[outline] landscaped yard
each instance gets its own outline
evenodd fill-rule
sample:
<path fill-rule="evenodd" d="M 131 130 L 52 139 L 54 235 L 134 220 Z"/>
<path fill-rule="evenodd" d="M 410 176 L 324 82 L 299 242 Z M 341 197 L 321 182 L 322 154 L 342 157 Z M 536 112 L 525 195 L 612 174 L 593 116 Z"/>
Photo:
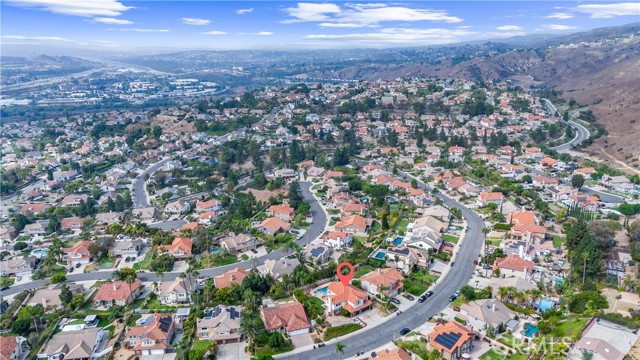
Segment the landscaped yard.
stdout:
<path fill-rule="evenodd" d="M 442 237 L 445 242 L 456 243 L 459 241 L 459 237 L 447 234 L 443 234 Z"/>
<path fill-rule="evenodd" d="M 323 337 L 325 341 L 356 331 L 362 328 L 361 324 L 357 324 L 346 324 L 330 328 L 325 331 Z"/>
<path fill-rule="evenodd" d="M 564 337 L 569 337 L 573 339 L 577 339 L 586 323 L 588 319 L 580 318 L 571 318 L 561 322 L 552 329 L 551 334 L 559 338 Z"/>
<path fill-rule="evenodd" d="M 420 270 L 412 273 L 404 282 L 405 291 L 415 296 L 419 296 L 427 290 L 430 285 L 439 278 L 435 275 L 431 274 L 425 270 Z"/>
<path fill-rule="evenodd" d="M 417 296 L 421 296 L 428 288 L 428 286 L 426 285 L 419 284 L 411 281 L 405 280 L 404 283 L 404 287 L 405 291 L 412 295 Z"/>
<path fill-rule="evenodd" d="M 366 265 L 360 265 L 358 269 L 354 274 L 354 278 L 358 279 L 359 278 L 364 275 L 372 271 L 374 268 L 370 266 Z"/>
<path fill-rule="evenodd" d="M 499 351 L 498 351 L 494 349 L 491 349 L 479 357 L 480 360 L 500 360 L 504 359 L 505 355 Z"/>
<path fill-rule="evenodd" d="M 429 351 L 427 348 L 427 342 L 422 340 L 418 340 L 408 341 L 397 340 L 396 343 L 397 346 L 409 352 L 414 353 L 422 359 L 426 359 L 429 355 Z"/>
<path fill-rule="evenodd" d="M 133 269 L 137 270 L 142 269 L 148 269 L 151 261 L 152 260 L 151 257 L 152 257 L 151 252 L 148 252 L 142 261 L 134 264 L 133 267 Z"/>
<path fill-rule="evenodd" d="M 405 232 L 408 225 L 409 225 L 409 221 L 405 219 L 401 219 L 396 225 L 395 229 L 400 232 Z"/>
<path fill-rule="evenodd" d="M 371 232 L 376 232 L 380 230 L 381 229 L 381 225 L 378 221 L 374 221 L 371 226 L 370 231 Z"/>
<path fill-rule="evenodd" d="M 565 241 L 565 236 L 553 235 L 553 244 L 554 248 L 560 248 Z"/>

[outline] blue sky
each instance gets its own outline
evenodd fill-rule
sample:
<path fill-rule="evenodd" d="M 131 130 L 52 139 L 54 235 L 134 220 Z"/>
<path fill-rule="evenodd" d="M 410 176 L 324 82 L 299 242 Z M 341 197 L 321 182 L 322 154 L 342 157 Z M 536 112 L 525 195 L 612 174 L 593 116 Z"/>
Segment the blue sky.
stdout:
<path fill-rule="evenodd" d="M 570 1 L 517 1 L 373 2 L 223 1 L 129 1 L 107 0 L 3 0 L 1 4 L 1 45 L 34 47 L 43 46 L 73 47 L 122 51 L 146 49 L 284 49 L 422 46 L 532 34 L 571 33 L 599 27 L 624 24 L 640 20 L 640 2 Z"/>

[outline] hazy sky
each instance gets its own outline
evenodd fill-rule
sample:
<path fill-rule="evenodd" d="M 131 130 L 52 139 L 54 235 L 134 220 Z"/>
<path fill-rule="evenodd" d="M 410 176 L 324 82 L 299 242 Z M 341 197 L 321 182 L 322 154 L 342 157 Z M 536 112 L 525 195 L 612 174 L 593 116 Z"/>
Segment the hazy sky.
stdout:
<path fill-rule="evenodd" d="M 378 2 L 216 1 L 128 1 L 106 0 L 1 0 L 1 41 L 3 46 L 48 47 L 55 46 L 124 51 L 147 48 L 204 49 L 266 49 L 419 46 L 532 34 L 567 33 L 581 31 L 599 27 L 624 24 L 640 20 L 640 2 L 569 1 L 514 1 Z"/>

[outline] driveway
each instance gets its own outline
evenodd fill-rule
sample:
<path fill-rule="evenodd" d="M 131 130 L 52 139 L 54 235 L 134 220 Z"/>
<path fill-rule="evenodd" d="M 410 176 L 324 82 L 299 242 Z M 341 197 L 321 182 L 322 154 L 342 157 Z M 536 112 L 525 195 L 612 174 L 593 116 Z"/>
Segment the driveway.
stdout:
<path fill-rule="evenodd" d="M 232 344 L 219 345 L 218 348 L 217 359 L 235 360 L 249 360 L 251 356 L 244 352 L 244 349 L 247 345 L 246 341 Z"/>
<path fill-rule="evenodd" d="M 305 333 L 307 334 L 302 334 L 291 336 L 290 338 L 295 349 L 296 348 L 312 345 L 313 341 L 310 333 Z"/>

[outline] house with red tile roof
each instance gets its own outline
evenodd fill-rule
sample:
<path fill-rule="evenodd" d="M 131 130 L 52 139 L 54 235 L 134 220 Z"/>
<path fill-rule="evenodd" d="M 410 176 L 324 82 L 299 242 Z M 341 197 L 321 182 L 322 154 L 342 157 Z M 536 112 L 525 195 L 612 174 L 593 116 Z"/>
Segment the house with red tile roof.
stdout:
<path fill-rule="evenodd" d="M 477 205 L 481 207 L 487 206 L 491 203 L 493 203 L 499 206 L 501 206 L 505 198 L 503 194 L 499 192 L 481 192 L 477 199 Z"/>
<path fill-rule="evenodd" d="M 178 237 L 173 240 L 172 244 L 167 245 L 163 245 L 162 248 L 168 253 L 177 259 L 182 259 L 186 258 L 191 257 L 192 253 L 192 247 L 193 243 L 191 238 Z"/>
<path fill-rule="evenodd" d="M 203 224 L 213 224 L 213 223 L 217 217 L 217 213 L 213 211 L 209 211 L 211 212 L 205 212 L 200 214 L 198 219 L 198 223 Z"/>
<path fill-rule="evenodd" d="M 496 258 L 493 265 L 493 271 L 499 270 L 501 275 L 501 276 L 512 277 L 518 277 L 526 280 L 529 273 L 531 273 L 535 264 L 533 261 L 522 259 L 519 255 L 515 254 L 509 254 L 504 258 Z"/>
<path fill-rule="evenodd" d="M 277 205 L 273 205 L 268 208 L 266 212 L 269 216 L 273 216 L 287 222 L 293 221 L 295 216 L 295 210 L 290 204 L 286 203 L 286 204 Z"/>
<path fill-rule="evenodd" d="M 454 321 L 450 321 L 443 323 L 438 323 L 434 328 L 434 330 L 427 335 L 427 348 L 430 350 L 437 350 L 440 354 L 441 359 L 452 360 L 462 359 L 464 354 L 470 354 L 472 348 L 473 340 L 475 333 L 464 326 Z"/>
<path fill-rule="evenodd" d="M 544 167 L 553 167 L 556 163 L 557 165 L 558 160 L 548 157 L 546 157 L 539 161 L 540 162 L 538 163 Z"/>
<path fill-rule="evenodd" d="M 245 277 L 250 273 L 248 271 L 239 267 L 235 267 L 237 268 L 232 269 L 221 275 L 214 277 L 214 283 L 215 287 L 219 289 L 228 287 L 234 284 L 240 285 Z"/>
<path fill-rule="evenodd" d="M 573 175 L 580 175 L 584 177 L 585 178 L 590 178 L 591 174 L 595 173 L 597 171 L 592 167 L 585 167 L 576 169 L 573 171 Z"/>
<path fill-rule="evenodd" d="M 461 177 L 455 177 L 451 179 L 446 183 L 447 190 L 455 190 L 461 187 L 466 184 L 466 181 Z"/>
<path fill-rule="evenodd" d="M 296 301 L 292 301 L 290 302 L 278 304 L 272 307 L 265 307 L 261 308 L 260 313 L 265 326 L 266 330 L 272 332 L 279 332 L 290 336 L 308 333 L 311 331 L 311 324 L 302 304 Z"/>
<path fill-rule="evenodd" d="M 82 229 L 83 224 L 85 220 L 85 218 L 77 217 L 68 217 L 70 218 L 66 218 L 62 219 L 61 224 L 61 229 L 66 230 L 77 230 Z"/>
<path fill-rule="evenodd" d="M 331 313 L 335 315 L 340 313 L 341 309 L 345 309 L 351 317 L 371 309 L 373 305 L 369 299 L 369 295 L 364 291 L 350 284 L 346 286 L 342 284 L 339 280 L 338 282 L 333 282 L 328 284 L 326 294 L 322 296 L 325 308 Z"/>
<path fill-rule="evenodd" d="M 340 178 L 345 174 L 341 171 L 339 171 L 329 170 L 324 173 L 323 178 L 325 181 L 330 179 L 333 178 Z"/>
<path fill-rule="evenodd" d="M 76 243 L 70 248 L 66 248 L 62 250 L 67 254 L 67 263 L 70 265 L 74 265 L 79 263 L 84 264 L 88 263 L 92 260 L 90 254 L 89 247 L 94 243 L 91 241 L 80 241 Z"/>
<path fill-rule="evenodd" d="M 173 317 L 171 314 L 154 314 L 146 318 L 139 320 L 138 325 L 130 328 L 125 335 L 126 342 L 127 342 L 136 355 L 157 355 L 167 353 L 170 348 L 170 341 L 173 336 L 175 328 Z"/>
<path fill-rule="evenodd" d="M 215 199 L 210 199 L 212 200 L 204 201 L 197 201 L 196 204 L 196 211 L 199 212 L 205 212 L 212 211 L 217 212 L 221 210 L 221 207 L 219 202 Z"/>
<path fill-rule="evenodd" d="M 359 215 L 355 214 L 347 217 L 342 218 L 340 221 L 335 224 L 335 230 L 344 232 L 353 233 L 366 233 L 368 227 L 367 222 L 365 218 Z"/>
<path fill-rule="evenodd" d="M 541 176 L 536 176 L 531 180 L 533 180 L 532 182 L 533 186 L 540 187 L 544 188 L 544 187 L 552 185 L 558 185 L 559 183 L 558 179 L 553 177 Z"/>
<path fill-rule="evenodd" d="M 45 211 L 51 207 L 51 205 L 50 204 L 42 203 L 30 203 L 26 204 L 22 204 L 18 212 L 23 215 L 27 216 L 29 214 L 37 215 Z"/>
<path fill-rule="evenodd" d="M 365 215 L 366 211 L 366 205 L 359 203 L 349 203 L 344 205 L 340 208 L 340 212 L 341 216 L 346 216 L 354 214 Z"/>
<path fill-rule="evenodd" d="M 289 230 L 291 226 L 288 222 L 282 220 L 276 217 L 271 217 L 264 220 L 256 227 L 259 232 L 265 234 L 270 235 L 274 235 L 280 232 Z"/>
<path fill-rule="evenodd" d="M 124 306 L 131 304 L 140 294 L 143 290 L 143 286 L 141 280 L 136 278 L 131 284 L 125 281 L 114 281 L 110 283 L 102 283 L 94 297 L 94 306 L 99 307 Z"/>
<path fill-rule="evenodd" d="M 404 277 L 396 268 L 378 268 L 364 275 L 360 278 L 362 288 L 370 294 L 375 296 L 377 295 L 393 297 L 399 294 L 403 286 Z"/>
<path fill-rule="evenodd" d="M 385 349 L 377 352 L 376 360 L 411 360 L 412 356 L 408 352 L 401 348 L 396 348 L 394 349 Z"/>
<path fill-rule="evenodd" d="M 27 339 L 21 336 L 6 336 L 0 337 L 0 360 L 20 360 L 25 353 L 28 353 Z"/>

